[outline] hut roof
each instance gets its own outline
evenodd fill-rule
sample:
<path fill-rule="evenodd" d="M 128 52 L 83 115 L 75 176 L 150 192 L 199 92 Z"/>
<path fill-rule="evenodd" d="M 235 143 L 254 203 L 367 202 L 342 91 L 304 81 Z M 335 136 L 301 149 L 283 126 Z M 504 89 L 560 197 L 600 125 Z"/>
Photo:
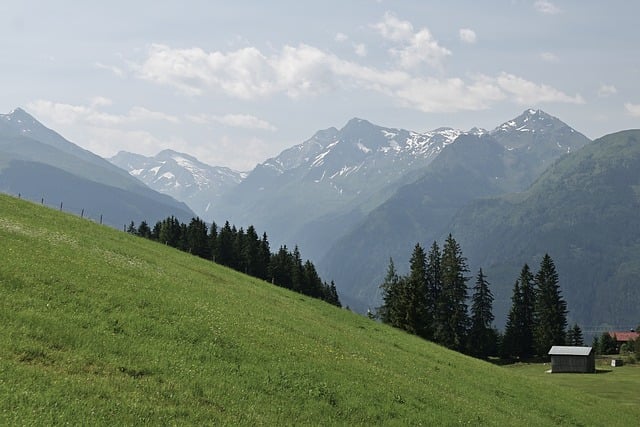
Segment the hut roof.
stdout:
<path fill-rule="evenodd" d="M 621 342 L 627 342 L 629 341 L 638 339 L 640 336 L 639 332 L 632 331 L 613 331 L 608 333 L 611 337 L 616 339 L 616 341 Z"/>
<path fill-rule="evenodd" d="M 593 350 L 592 347 L 567 346 L 566 346 L 552 346 L 548 353 L 550 355 L 564 355 L 585 356 L 589 356 Z"/>

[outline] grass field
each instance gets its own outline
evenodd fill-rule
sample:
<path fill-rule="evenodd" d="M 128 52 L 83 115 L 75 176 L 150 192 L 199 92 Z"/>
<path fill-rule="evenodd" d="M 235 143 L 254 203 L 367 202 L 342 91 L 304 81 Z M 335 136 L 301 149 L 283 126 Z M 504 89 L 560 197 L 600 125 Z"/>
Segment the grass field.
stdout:
<path fill-rule="evenodd" d="M 549 364 L 522 364 L 508 365 L 504 368 L 531 378 L 541 380 L 570 389 L 578 390 L 595 396 L 600 399 L 615 402 L 621 406 L 640 407 L 640 365 L 625 365 L 621 367 L 611 367 L 608 359 L 598 361 L 596 366 L 597 374 L 549 374 L 545 372 L 550 368 Z M 636 419 L 639 423 L 640 419 Z"/>
<path fill-rule="evenodd" d="M 351 313 L 246 276 L 170 248 L 31 203 L 0 195 L 0 425 L 380 425 L 633 425 L 629 420 L 640 420 L 640 407 L 593 394 L 588 387 L 568 387 L 559 377 L 492 365 L 458 354 Z M 592 376 L 593 380 L 617 378 L 618 372 Z"/>

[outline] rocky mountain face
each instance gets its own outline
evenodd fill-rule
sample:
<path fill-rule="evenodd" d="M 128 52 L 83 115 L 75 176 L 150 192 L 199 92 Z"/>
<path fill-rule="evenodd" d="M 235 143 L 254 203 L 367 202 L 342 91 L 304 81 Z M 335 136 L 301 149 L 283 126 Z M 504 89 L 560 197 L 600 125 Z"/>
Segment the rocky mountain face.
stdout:
<path fill-rule="evenodd" d="M 217 167 L 208 165 L 187 154 L 176 152 L 172 150 L 165 150 L 152 157 L 148 157 L 128 152 L 122 151 L 108 160 L 115 165 L 123 169 L 156 191 L 169 195 L 176 199 L 185 202 L 198 216 L 207 221 L 211 221 L 213 208 L 223 194 L 231 191 L 246 177 L 246 173 L 238 172 L 226 167 Z"/>
<path fill-rule="evenodd" d="M 214 209 L 214 215 L 221 220 L 229 219 L 236 224 L 253 224 L 260 229 L 268 230 L 271 241 L 277 244 L 298 244 L 305 250 L 305 256 L 316 259 L 337 239 L 369 212 L 387 199 L 401 185 L 412 180 L 416 172 L 424 168 L 448 145 L 464 132 L 448 128 L 443 128 L 423 133 L 377 126 L 365 120 L 355 118 L 349 121 L 342 129 L 330 128 L 318 132 L 310 139 L 257 166 L 237 187 L 222 198 L 218 210 Z"/>
<path fill-rule="evenodd" d="M 474 200 L 505 193 L 523 191 L 552 163 L 568 153 L 576 151 L 591 141 L 559 120 L 539 110 L 527 110 L 516 118 L 480 135 L 462 135 L 440 153 L 418 178 L 400 188 L 383 203 L 372 211 L 328 250 L 319 264 L 320 271 L 329 278 L 328 273 L 340 286 L 345 301 L 361 311 L 380 304 L 379 288 L 390 256 L 401 269 L 407 262 L 412 248 L 417 242 L 428 248 L 434 240 L 442 240 L 450 231 L 451 220 L 462 209 Z"/>
<path fill-rule="evenodd" d="M 186 221 L 194 214 L 186 205 L 151 189 L 119 168 L 98 156 L 77 146 L 43 125 L 22 109 L 17 109 L 8 114 L 0 114 L 0 191 L 57 206 L 62 203 L 64 209 L 80 214 L 84 210 L 86 217 L 97 219 L 102 215 L 104 223 L 120 228 L 131 221 L 138 223 L 143 220 L 153 222 L 173 215 Z"/>

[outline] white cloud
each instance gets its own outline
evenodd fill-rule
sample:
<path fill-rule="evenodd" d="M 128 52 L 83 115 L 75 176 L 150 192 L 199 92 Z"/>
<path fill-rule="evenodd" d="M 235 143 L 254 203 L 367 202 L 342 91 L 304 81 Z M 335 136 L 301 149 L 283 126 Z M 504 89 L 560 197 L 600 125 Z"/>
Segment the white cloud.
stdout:
<path fill-rule="evenodd" d="M 347 40 L 348 40 L 348 36 L 346 34 L 339 32 L 335 35 L 334 40 L 337 42 L 343 42 Z"/>
<path fill-rule="evenodd" d="M 384 16 L 382 21 L 371 26 L 378 31 L 384 38 L 398 43 L 401 47 L 395 47 L 390 49 L 390 53 L 399 58 L 401 67 L 408 69 L 414 68 L 424 62 L 435 68 L 441 68 L 445 58 L 451 55 L 451 51 L 439 45 L 427 28 L 423 28 L 417 32 L 414 32 L 413 26 L 410 22 L 401 20 L 391 13 L 387 12 Z"/>
<path fill-rule="evenodd" d="M 354 44 L 354 50 L 357 56 L 358 55 L 360 57 L 366 57 L 368 52 L 367 53 L 367 48 L 365 44 L 361 43 L 357 44 Z"/>
<path fill-rule="evenodd" d="M 405 42 L 410 40 L 413 36 L 413 25 L 409 22 L 400 20 L 393 14 L 389 12 L 386 12 L 382 21 L 372 25 L 372 27 L 378 31 L 384 38 L 398 42 L 403 41 Z"/>
<path fill-rule="evenodd" d="M 535 105 L 544 102 L 553 102 L 579 104 L 584 104 L 584 100 L 581 95 L 570 96 L 554 88 L 544 84 L 537 84 L 511 74 L 503 72 L 497 77 L 496 82 L 501 89 L 510 94 L 517 103 L 523 105 Z"/>
<path fill-rule="evenodd" d="M 617 89 L 614 85 L 610 85 L 602 84 L 598 90 L 598 97 L 608 97 L 617 93 Z"/>
<path fill-rule="evenodd" d="M 99 107 L 111 105 L 112 101 L 110 99 L 102 97 L 94 97 L 89 105 L 74 105 L 62 103 L 58 103 L 46 100 L 38 100 L 28 103 L 27 108 L 39 116 L 45 117 L 59 124 L 81 124 L 95 126 L 103 126 L 108 127 L 139 122 L 158 121 L 165 121 L 173 123 L 179 123 L 179 119 L 173 116 L 164 113 L 152 111 L 145 108 L 137 106 L 130 109 L 127 115 L 120 115 L 108 113 L 99 110 Z"/>
<path fill-rule="evenodd" d="M 249 47 L 227 53 L 219 52 L 206 52 L 200 48 L 186 49 L 176 49 L 161 45 L 155 45 L 150 49 L 148 57 L 137 69 L 140 78 L 176 88 L 189 95 L 217 92 L 233 97 L 247 100 L 283 94 L 291 98 L 317 95 L 342 89 L 362 89 L 379 93 L 390 98 L 400 105 L 426 112 L 447 112 L 484 109 L 499 101 L 510 99 L 520 104 L 531 105 L 543 102 L 584 103 L 580 95 L 571 96 L 548 85 L 538 84 L 504 72 L 495 77 L 483 76 L 467 79 L 458 77 L 436 78 L 414 73 L 411 61 L 426 61 L 417 53 L 414 58 L 404 57 L 396 68 L 383 70 L 342 59 L 333 54 L 308 45 L 286 46 L 269 57 L 256 48 Z M 402 21 L 393 21 L 394 25 L 385 25 L 388 36 L 399 37 Z M 424 40 L 425 45 L 433 41 L 426 29 L 408 37 L 412 40 Z M 398 55 L 410 53 L 409 48 Z"/>
<path fill-rule="evenodd" d="M 540 55 L 540 57 L 543 61 L 548 62 L 556 62 L 558 61 L 558 57 L 554 54 L 550 52 L 542 52 Z"/>
<path fill-rule="evenodd" d="M 94 65 L 96 68 L 106 70 L 111 72 L 117 76 L 120 77 L 124 77 L 124 71 L 120 68 L 116 66 L 111 65 L 107 65 L 100 62 L 95 62 Z"/>
<path fill-rule="evenodd" d="M 472 44 L 476 43 L 477 39 L 477 37 L 476 32 L 471 29 L 467 28 L 463 28 L 459 30 L 459 37 L 461 41 L 465 43 Z"/>
<path fill-rule="evenodd" d="M 640 104 L 633 104 L 628 102 L 624 104 L 624 106 L 628 114 L 634 117 L 640 117 Z"/>
<path fill-rule="evenodd" d="M 536 10 L 544 14 L 548 14 L 553 15 L 560 13 L 562 10 L 550 1 L 546 0 L 537 0 L 533 3 Z"/>
<path fill-rule="evenodd" d="M 277 129 L 274 125 L 264 120 L 258 118 L 252 115 L 244 114 L 209 115 L 199 114 L 201 115 L 190 115 L 186 117 L 191 121 L 200 124 L 213 123 L 211 122 L 222 124 L 226 126 L 239 128 L 265 130 L 272 131 L 276 131 Z"/>

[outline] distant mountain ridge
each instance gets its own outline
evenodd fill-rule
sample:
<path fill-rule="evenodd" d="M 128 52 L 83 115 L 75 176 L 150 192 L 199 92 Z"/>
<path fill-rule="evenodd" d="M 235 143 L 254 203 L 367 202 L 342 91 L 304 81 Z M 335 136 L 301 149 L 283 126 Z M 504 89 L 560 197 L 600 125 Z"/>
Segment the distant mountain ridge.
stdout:
<path fill-rule="evenodd" d="M 170 197 L 154 191 L 119 168 L 98 156 L 77 146 L 54 131 L 47 128 L 22 109 L 18 108 L 8 114 L 0 114 L 0 191 L 21 195 L 25 198 L 57 204 L 62 203 L 69 209 L 74 209 L 79 213 L 86 208 L 86 215 L 95 218 L 103 214 L 105 223 L 118 227 L 131 221 L 139 222 L 143 220 L 151 222 L 173 215 L 186 221 L 194 214 L 186 205 Z"/>
<path fill-rule="evenodd" d="M 223 197 L 214 212 L 220 220 L 231 218 L 235 224 L 253 224 L 262 229 L 270 230 L 270 236 L 276 243 L 301 244 L 311 258 L 318 258 L 329 245 L 372 209 L 384 201 L 401 185 L 412 178 L 412 174 L 427 166 L 442 150 L 465 132 L 447 128 L 421 133 L 401 129 L 381 127 L 359 118 L 353 118 L 342 129 L 330 128 L 319 131 L 310 139 L 289 149 L 257 166 L 234 190 Z"/>
<path fill-rule="evenodd" d="M 449 232 L 448 225 L 455 214 L 473 200 L 505 193 L 523 191 L 550 165 L 559 158 L 588 144 L 590 140 L 558 119 L 540 110 L 529 109 L 514 119 L 508 121 L 489 132 L 483 132 L 478 135 L 463 135 L 443 150 L 423 172 L 421 176 L 401 187 L 383 203 L 372 211 L 328 250 L 319 264 L 319 268 L 325 276 L 331 271 L 333 277 L 341 286 L 344 301 L 361 310 L 380 305 L 378 286 L 383 277 L 389 257 L 393 257 L 397 265 L 402 267 L 408 259 L 411 248 L 418 242 L 428 247 L 434 240 L 440 240 Z"/>
<path fill-rule="evenodd" d="M 113 164 L 123 169 L 153 189 L 173 197 L 184 202 L 202 218 L 211 222 L 211 209 L 222 195 L 236 186 L 246 177 L 246 173 L 238 172 L 226 167 L 210 166 L 187 154 L 169 150 L 163 150 L 155 156 L 149 157 L 123 151 L 108 159 Z"/>

